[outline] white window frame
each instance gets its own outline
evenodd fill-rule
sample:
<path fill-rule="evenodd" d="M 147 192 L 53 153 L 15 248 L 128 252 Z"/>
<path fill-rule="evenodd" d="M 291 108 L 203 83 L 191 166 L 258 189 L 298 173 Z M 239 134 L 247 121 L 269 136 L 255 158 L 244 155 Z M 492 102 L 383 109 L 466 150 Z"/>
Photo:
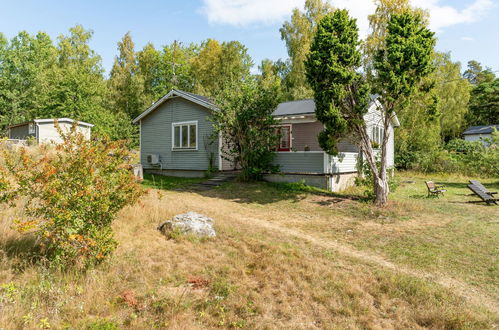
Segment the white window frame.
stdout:
<path fill-rule="evenodd" d="M 173 122 L 172 124 L 171 131 L 171 135 L 172 151 L 196 151 L 198 150 L 199 140 L 199 129 L 198 122 L 196 119 L 195 121 Z M 194 148 L 192 147 L 175 147 L 175 127 L 180 126 L 178 127 L 187 126 L 187 127 L 194 125 L 195 125 L 196 129 L 196 144 Z M 188 145 L 190 145 L 190 130 L 188 127 L 187 131 L 188 136 L 187 141 L 188 141 Z M 182 140 L 182 128 L 180 128 L 180 143 Z"/>
<path fill-rule="evenodd" d="M 36 130 L 35 123 L 29 123 L 28 126 L 28 134 L 36 134 Z"/>

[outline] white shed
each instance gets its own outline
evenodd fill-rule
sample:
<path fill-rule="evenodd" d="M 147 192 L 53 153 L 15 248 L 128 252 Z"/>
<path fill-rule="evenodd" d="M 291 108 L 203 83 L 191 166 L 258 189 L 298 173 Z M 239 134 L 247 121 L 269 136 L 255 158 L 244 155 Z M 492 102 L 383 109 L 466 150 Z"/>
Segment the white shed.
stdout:
<path fill-rule="evenodd" d="M 78 132 L 82 134 L 86 139 L 90 139 L 91 135 L 91 129 L 94 125 L 87 123 L 66 118 L 61 118 L 57 119 L 37 119 L 19 124 L 8 126 L 8 135 L 10 140 L 25 140 L 33 138 L 39 143 L 52 143 L 57 144 L 62 142 L 62 138 L 56 128 L 55 123 L 57 121 L 60 127 L 63 132 L 69 132 L 72 126 L 76 123 Z"/>
<path fill-rule="evenodd" d="M 486 147 L 489 144 L 487 140 L 489 140 L 492 138 L 492 134 L 494 130 L 498 131 L 499 129 L 499 124 L 494 124 L 496 125 L 473 126 L 469 127 L 463 134 L 464 140 L 469 141 L 481 141 Z"/>

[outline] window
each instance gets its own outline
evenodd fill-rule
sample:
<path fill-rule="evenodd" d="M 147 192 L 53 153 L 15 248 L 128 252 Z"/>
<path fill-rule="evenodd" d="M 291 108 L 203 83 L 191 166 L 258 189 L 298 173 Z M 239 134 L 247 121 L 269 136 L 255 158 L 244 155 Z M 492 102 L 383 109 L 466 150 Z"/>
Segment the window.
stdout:
<path fill-rule="evenodd" d="M 29 123 L 28 128 L 28 134 L 34 134 L 36 133 L 35 128 L 35 127 L 34 123 Z"/>
<path fill-rule="evenodd" d="M 197 121 L 191 121 L 193 122 L 188 122 L 172 123 L 172 129 L 173 149 L 178 149 L 197 150 Z"/>
<path fill-rule="evenodd" d="M 377 145 L 381 145 L 383 138 L 384 132 L 384 128 L 383 128 L 379 126 L 372 126 L 371 140 L 377 144 Z"/>
<path fill-rule="evenodd" d="M 280 137 L 279 142 L 278 151 L 290 151 L 291 149 L 291 127 L 292 126 L 289 125 L 285 126 L 281 126 L 276 128 L 276 132 Z"/>

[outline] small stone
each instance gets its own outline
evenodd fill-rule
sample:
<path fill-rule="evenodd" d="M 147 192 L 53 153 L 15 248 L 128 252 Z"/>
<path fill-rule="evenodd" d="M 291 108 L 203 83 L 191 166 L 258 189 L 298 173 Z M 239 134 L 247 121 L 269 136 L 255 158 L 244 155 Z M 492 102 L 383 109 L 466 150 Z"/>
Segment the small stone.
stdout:
<path fill-rule="evenodd" d="M 194 212 L 189 212 L 177 215 L 172 218 L 172 220 L 167 220 L 157 227 L 164 235 L 169 236 L 172 231 L 178 230 L 184 234 L 192 234 L 201 237 L 215 237 L 216 233 L 213 226 L 213 219 L 201 214 Z"/>

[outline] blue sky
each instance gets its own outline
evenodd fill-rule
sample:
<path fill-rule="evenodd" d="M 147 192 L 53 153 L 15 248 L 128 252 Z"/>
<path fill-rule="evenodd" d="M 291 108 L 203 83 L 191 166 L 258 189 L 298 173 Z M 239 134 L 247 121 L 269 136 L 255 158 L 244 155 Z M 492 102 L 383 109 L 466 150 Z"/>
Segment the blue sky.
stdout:
<path fill-rule="evenodd" d="M 69 27 L 79 24 L 95 32 L 90 46 L 102 57 L 103 67 L 109 71 L 117 51 L 116 44 L 126 32 L 130 31 L 138 49 L 150 41 L 157 47 L 178 40 L 185 43 L 199 42 L 208 38 L 213 38 L 224 41 L 238 40 L 247 46 L 256 65 L 264 58 L 277 59 L 287 57 L 284 41 L 280 39 L 279 28 L 284 20 L 289 18 L 292 8 L 303 6 L 304 0 L 191 0 L 176 1 L 144 0 L 140 1 L 116 0 L 58 1 L 54 0 L 36 1 L 4 1 L 0 7 L 0 31 L 9 39 L 23 29 L 31 33 L 45 31 L 54 39 L 62 33 L 67 33 Z M 499 70 L 499 0 L 412 0 L 415 5 L 428 9 L 431 15 L 431 27 L 437 31 L 437 49 L 443 51 L 451 51 L 453 60 L 461 61 L 465 65 L 468 60 L 474 59 L 495 70 Z M 362 36 L 367 33 L 367 15 L 375 9 L 371 0 L 330 0 L 336 7 L 349 9 L 352 15 L 357 16 Z"/>

